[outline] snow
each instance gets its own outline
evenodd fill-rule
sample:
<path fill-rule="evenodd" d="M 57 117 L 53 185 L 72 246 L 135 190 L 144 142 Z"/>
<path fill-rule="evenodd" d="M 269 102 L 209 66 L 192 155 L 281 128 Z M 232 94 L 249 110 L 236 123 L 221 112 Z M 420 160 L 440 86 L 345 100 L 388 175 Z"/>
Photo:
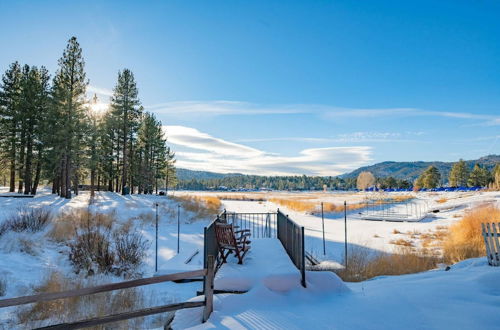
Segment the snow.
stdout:
<path fill-rule="evenodd" d="M 245 294 L 222 294 L 214 296 L 215 310 L 207 324 L 200 324 L 201 307 L 176 313 L 174 328 L 269 328 L 400 329 L 406 327 L 428 329 L 456 328 L 461 329 L 471 328 L 494 329 L 500 322 L 500 269 L 487 266 L 485 259 L 471 259 L 455 265 L 447 272 L 444 266 L 437 270 L 418 274 L 378 278 L 360 283 L 344 283 L 332 272 L 307 272 L 307 289 L 300 286 L 300 275 L 277 239 L 252 239 L 252 248 L 240 266 L 232 255 L 216 276 L 215 288 L 221 290 L 244 290 Z M 192 222 L 192 214 L 181 208 L 180 254 L 177 254 L 177 204 L 171 199 L 161 196 L 141 195 L 125 196 L 101 191 L 90 209 L 97 212 L 114 213 L 119 224 L 129 222 L 151 242 L 141 273 L 145 277 L 154 275 L 155 204 L 159 203 L 159 274 L 200 269 L 203 264 L 203 228 L 212 218 Z M 374 252 L 394 252 L 391 240 L 408 237 L 405 233 L 412 231 L 428 232 L 455 223 L 468 208 L 487 202 L 500 206 L 500 194 L 496 192 L 441 192 L 415 194 L 417 201 L 441 210 L 419 222 L 398 222 L 370 221 L 359 219 L 356 212 L 349 212 L 347 229 L 350 246 L 360 246 Z M 0 238 L 0 277 L 8 282 L 6 295 L 0 299 L 32 294 L 34 289 L 54 269 L 69 277 L 75 276 L 67 257 L 67 247 L 47 239 L 47 230 L 38 233 L 8 233 Z M 223 206 L 230 212 L 275 212 L 278 207 L 306 230 L 305 250 L 321 261 L 320 269 L 340 268 L 344 249 L 344 221 L 342 213 L 327 214 L 325 218 L 326 255 L 323 254 L 321 217 L 316 214 L 307 214 L 290 210 L 270 202 L 223 200 Z M 22 208 L 44 207 L 50 209 L 53 215 L 78 209 L 88 208 L 89 194 L 84 192 L 68 201 L 51 194 L 49 190 L 42 189 L 34 198 L 0 197 L 0 223 Z M 145 292 L 162 303 L 202 299 L 194 296 L 196 291 L 201 289 L 202 282 L 180 284 L 169 282 L 145 287 Z M 311 200 L 337 203 L 356 203 L 372 197 L 371 193 L 287 193 L 267 192 L 265 198 L 306 196 Z M 0 325 L 12 318 L 10 309 L 0 309 Z M 104 276 L 101 283 L 121 281 L 120 277 Z M 31 242 L 29 252 L 23 247 L 22 240 Z M 185 261 L 198 249 L 198 253 L 188 265 Z M 176 194 L 211 194 L 194 192 L 176 192 Z M 444 204 L 435 202 L 442 197 L 448 199 Z M 5 188 L 0 188 L 0 194 L 7 195 Z M 394 229 L 402 234 L 393 234 Z"/>
<path fill-rule="evenodd" d="M 436 270 L 417 274 L 376 278 L 367 282 L 345 284 L 331 272 L 307 272 L 307 288 L 302 288 L 298 282 L 284 291 L 272 290 L 262 283 L 255 286 L 246 294 L 216 295 L 213 315 L 205 324 L 199 324 L 201 308 L 178 312 L 173 324 L 174 329 L 220 329 L 224 328 L 241 329 L 399 329 L 407 328 L 418 329 L 497 329 L 500 321 L 500 269 L 488 266 L 485 257 L 468 260 L 453 266 L 450 271 Z"/>
<path fill-rule="evenodd" d="M 214 287 L 217 290 L 240 291 L 248 291 L 256 285 L 262 283 L 271 290 L 283 291 L 301 281 L 299 272 L 288 256 L 279 239 L 269 238 L 267 239 L 252 239 L 251 248 L 245 257 L 242 265 L 237 264 L 237 260 L 232 254 L 227 258 L 228 262 L 222 265 L 215 278 Z"/>

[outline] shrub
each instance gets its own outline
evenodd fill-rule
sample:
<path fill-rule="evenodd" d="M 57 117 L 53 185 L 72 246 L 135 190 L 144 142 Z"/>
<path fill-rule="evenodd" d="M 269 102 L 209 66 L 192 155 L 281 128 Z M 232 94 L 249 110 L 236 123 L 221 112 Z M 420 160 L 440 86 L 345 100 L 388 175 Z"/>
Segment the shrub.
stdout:
<path fill-rule="evenodd" d="M 149 246 L 140 233 L 133 231 L 131 222 L 127 222 L 118 229 L 112 230 L 113 221 L 110 221 L 111 217 L 100 214 L 87 213 L 87 219 L 75 221 L 74 236 L 68 245 L 70 249 L 69 258 L 77 273 L 81 271 L 86 271 L 90 276 L 97 272 L 104 273 L 112 273 L 116 275 L 121 275 L 130 276 L 134 275 L 141 264 Z"/>
<path fill-rule="evenodd" d="M 144 294 L 142 290 L 135 288 L 121 290 L 89 295 L 36 303 L 18 308 L 17 311 L 17 322 L 27 328 L 34 328 L 51 324 L 74 321 L 113 314 L 142 308 L 146 307 Z M 70 279 L 57 272 L 52 272 L 40 286 L 35 289 L 37 294 L 51 292 L 55 292 L 76 289 L 98 285 L 99 279 L 95 278 L 86 279 L 80 278 Z M 109 325 L 97 327 L 93 329 L 135 329 L 150 328 L 145 322 L 145 317 L 113 323 L 111 328 Z"/>
<path fill-rule="evenodd" d="M 81 270 L 86 270 L 90 276 L 97 270 L 101 272 L 107 272 L 111 271 L 114 264 L 115 256 L 114 252 L 111 247 L 111 243 L 109 239 L 110 233 L 109 231 L 101 232 L 99 228 L 89 228 L 89 229 L 77 235 L 74 241 L 69 244 L 70 250 L 69 258 L 70 260 L 77 270 L 77 274 Z"/>
<path fill-rule="evenodd" d="M 481 228 L 481 223 L 500 222 L 500 209 L 493 206 L 481 206 L 466 213 L 460 221 L 450 227 L 449 234 L 446 239 L 443 246 L 445 260 L 450 263 L 458 262 L 469 258 L 485 256 L 486 253 Z"/>
<path fill-rule="evenodd" d="M 126 232 L 125 234 L 121 233 L 115 233 L 114 237 L 116 261 L 116 265 L 118 268 L 119 275 L 123 273 L 130 274 L 136 271 L 136 269 L 140 266 L 149 246 L 148 242 L 146 242 L 141 234 L 137 232 Z"/>
<path fill-rule="evenodd" d="M 388 275 L 397 275 L 408 274 L 430 270 L 435 268 L 440 259 L 434 256 L 430 256 L 422 252 L 416 252 L 409 248 L 405 247 L 401 247 L 396 250 L 394 254 L 370 252 L 368 249 L 361 247 L 350 248 L 348 253 L 347 268 L 335 272 L 345 281 L 350 282 L 363 281 L 377 276 Z"/>
<path fill-rule="evenodd" d="M 51 218 L 49 210 L 44 208 L 37 208 L 27 209 L 23 208 L 18 210 L 17 214 L 10 218 L 4 221 L 0 227 L 0 236 L 8 231 L 21 232 L 32 232 L 32 233 L 40 231 L 48 224 Z"/>
<path fill-rule="evenodd" d="M 94 213 L 86 209 L 81 209 L 70 212 L 67 212 L 60 215 L 52 221 L 53 225 L 48 235 L 55 241 L 60 242 L 65 242 L 74 238 L 78 231 L 86 228 L 98 226 L 104 228 L 111 229 L 114 223 L 117 223 L 115 213 Z"/>
<path fill-rule="evenodd" d="M 413 247 L 413 243 L 411 241 L 404 239 L 399 239 L 395 240 L 392 240 L 388 243 L 396 245 L 409 247 Z"/>

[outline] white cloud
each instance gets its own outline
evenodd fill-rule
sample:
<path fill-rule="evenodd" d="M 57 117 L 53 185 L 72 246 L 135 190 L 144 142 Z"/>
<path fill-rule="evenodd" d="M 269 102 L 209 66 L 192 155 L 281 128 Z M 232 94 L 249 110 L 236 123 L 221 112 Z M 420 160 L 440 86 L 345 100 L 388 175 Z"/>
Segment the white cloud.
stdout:
<path fill-rule="evenodd" d="M 315 104 L 310 104 L 264 105 L 238 101 L 216 100 L 218 101 L 174 101 L 153 105 L 145 106 L 145 109 L 159 114 L 176 117 L 197 116 L 247 115 L 288 114 L 316 114 L 328 119 L 343 118 L 363 118 L 396 117 L 425 116 L 451 118 L 480 121 L 487 125 L 500 125 L 500 116 L 488 115 L 476 113 L 452 112 L 448 111 L 431 111 L 423 109 L 411 108 L 349 108 Z"/>
<path fill-rule="evenodd" d="M 165 126 L 169 143 L 175 145 L 178 167 L 196 170 L 207 170 L 225 173 L 240 173 L 262 175 L 337 175 L 364 165 L 371 161 L 372 148 L 367 146 L 314 148 L 302 150 L 295 156 L 286 156 L 270 153 L 240 144 L 227 141 L 199 131 L 193 128 L 181 126 Z"/>
<path fill-rule="evenodd" d="M 96 94 L 102 96 L 110 97 L 113 95 L 113 91 L 109 89 L 99 87 L 91 85 L 88 85 L 87 88 L 87 92 L 89 93 Z"/>
<path fill-rule="evenodd" d="M 188 115 L 205 116 L 231 115 L 278 114 L 287 114 L 309 112 L 294 106 L 284 106 L 266 107 L 246 102 L 219 100 L 217 101 L 177 101 L 169 102 L 153 105 L 145 106 L 145 109 L 154 113 L 175 116 L 184 116 Z"/>

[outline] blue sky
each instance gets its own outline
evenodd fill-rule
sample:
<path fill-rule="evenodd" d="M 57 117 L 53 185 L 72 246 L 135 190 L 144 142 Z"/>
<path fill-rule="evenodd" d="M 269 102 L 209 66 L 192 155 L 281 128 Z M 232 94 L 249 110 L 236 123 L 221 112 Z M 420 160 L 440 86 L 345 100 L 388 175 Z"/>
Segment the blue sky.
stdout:
<path fill-rule="evenodd" d="M 3 73 L 12 61 L 45 66 L 53 72 L 68 39 L 75 34 L 83 48 L 87 74 L 90 81 L 89 93 L 97 92 L 102 102 L 106 102 L 115 83 L 118 70 L 129 67 L 136 75 L 142 103 L 148 111 L 155 112 L 165 125 L 171 146 L 177 153 L 179 166 L 193 169 L 258 174 L 301 174 L 334 175 L 380 161 L 444 160 L 471 159 L 500 151 L 500 2 L 492 0 L 472 1 L 110 1 L 0 1 L 0 69 Z"/>

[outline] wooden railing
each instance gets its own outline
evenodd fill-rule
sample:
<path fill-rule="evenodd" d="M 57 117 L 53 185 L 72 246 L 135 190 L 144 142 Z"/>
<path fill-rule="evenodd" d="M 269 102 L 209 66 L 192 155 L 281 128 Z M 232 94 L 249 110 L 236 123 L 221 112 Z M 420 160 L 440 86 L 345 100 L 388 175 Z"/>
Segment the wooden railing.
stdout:
<path fill-rule="evenodd" d="M 487 257 L 489 265 L 494 266 L 500 266 L 500 223 L 481 223 L 482 233 L 484 239 Z M 498 226 L 498 232 L 497 229 L 497 224 Z"/>
<path fill-rule="evenodd" d="M 10 307 L 27 304 L 81 296 L 130 288 L 170 281 L 182 280 L 202 276 L 204 277 L 204 301 L 196 302 L 184 302 L 171 304 L 126 312 L 67 323 L 57 324 L 39 329 L 77 329 L 105 324 L 134 318 L 147 316 L 182 309 L 200 307 L 204 306 L 202 322 L 207 321 L 213 309 L 213 292 L 214 270 L 213 266 L 208 268 L 192 271 L 158 276 L 127 281 L 65 291 L 59 292 L 44 293 L 36 295 L 5 299 L 0 300 L 0 308 Z M 214 255 L 208 256 L 208 263 L 214 264 Z"/>

